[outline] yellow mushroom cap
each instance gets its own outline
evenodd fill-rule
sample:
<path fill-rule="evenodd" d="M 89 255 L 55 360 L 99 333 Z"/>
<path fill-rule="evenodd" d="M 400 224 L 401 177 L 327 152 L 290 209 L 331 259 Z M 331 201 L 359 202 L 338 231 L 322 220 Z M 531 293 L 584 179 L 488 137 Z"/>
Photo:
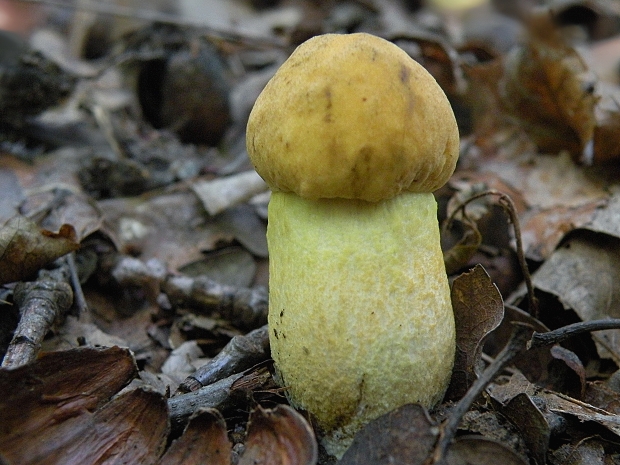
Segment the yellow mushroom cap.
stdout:
<path fill-rule="evenodd" d="M 345 35 L 329 34 L 317 36 L 300 45 L 274 75 L 256 101 L 247 124 L 247 149 L 256 170 L 274 191 L 292 192 L 307 199 L 342 198 L 375 201 L 392 198 L 402 192 L 432 192 L 445 184 L 454 171 L 459 152 L 459 136 L 454 114 L 444 93 L 432 76 L 400 48 L 385 39 L 363 33 Z"/>

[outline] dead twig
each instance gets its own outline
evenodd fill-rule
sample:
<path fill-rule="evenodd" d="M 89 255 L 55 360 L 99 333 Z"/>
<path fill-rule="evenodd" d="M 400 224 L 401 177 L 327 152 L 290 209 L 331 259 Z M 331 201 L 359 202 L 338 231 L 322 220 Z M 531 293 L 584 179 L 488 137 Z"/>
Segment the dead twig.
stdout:
<path fill-rule="evenodd" d="M 179 386 L 178 392 L 191 392 L 216 382 L 223 378 L 247 369 L 269 358 L 269 346 L 268 327 L 265 325 L 244 335 L 235 336 L 217 355 L 206 364 L 201 367 L 192 375 L 186 378 Z"/>
<path fill-rule="evenodd" d="M 122 257 L 117 262 L 111 274 L 119 284 L 126 284 L 143 287 L 151 295 L 163 292 L 173 306 L 186 306 L 196 311 L 205 313 L 216 312 L 236 326 L 245 329 L 254 329 L 266 324 L 268 305 L 268 293 L 264 287 L 246 288 L 239 288 L 218 283 L 205 276 L 192 277 L 181 275 L 169 275 L 164 265 L 156 260 L 150 260 L 145 263 L 138 259 L 130 257 Z"/>
<path fill-rule="evenodd" d="M 527 344 L 527 350 L 559 343 L 576 335 L 588 332 L 613 329 L 620 329 L 620 319 L 607 319 L 605 320 L 596 320 L 571 324 L 545 333 L 534 332 L 530 340 Z"/>
<path fill-rule="evenodd" d="M 168 403 L 171 426 L 173 431 L 180 431 L 184 426 L 192 415 L 200 408 L 215 408 L 221 411 L 226 409 L 232 402 L 232 387 L 235 382 L 244 376 L 244 373 L 238 373 L 192 392 L 175 396 L 168 399 Z"/>
<path fill-rule="evenodd" d="M 20 308 L 21 318 L 2 362 L 2 367 L 13 368 L 24 365 L 35 360 L 42 341 L 55 322 L 66 313 L 73 303 L 73 292 L 70 283 L 71 273 L 65 259 L 60 259 L 56 261 L 57 267 L 51 270 L 40 270 L 37 281 L 20 283 L 15 287 L 14 302 Z"/>

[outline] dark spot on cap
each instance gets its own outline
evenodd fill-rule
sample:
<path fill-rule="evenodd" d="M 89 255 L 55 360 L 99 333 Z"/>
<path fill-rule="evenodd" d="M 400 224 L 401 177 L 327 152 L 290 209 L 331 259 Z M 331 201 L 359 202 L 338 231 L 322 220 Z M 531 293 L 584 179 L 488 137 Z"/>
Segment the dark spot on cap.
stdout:
<path fill-rule="evenodd" d="M 324 117 L 324 121 L 328 123 L 332 122 L 332 114 L 331 112 L 333 103 L 332 102 L 332 96 L 331 89 L 330 87 L 326 87 L 324 91 L 324 95 L 327 101 L 326 108 L 326 112 Z"/>
<path fill-rule="evenodd" d="M 399 76 L 400 80 L 403 84 L 406 84 L 409 80 L 410 75 L 411 73 L 410 69 L 406 66 L 405 65 L 401 65 Z"/>

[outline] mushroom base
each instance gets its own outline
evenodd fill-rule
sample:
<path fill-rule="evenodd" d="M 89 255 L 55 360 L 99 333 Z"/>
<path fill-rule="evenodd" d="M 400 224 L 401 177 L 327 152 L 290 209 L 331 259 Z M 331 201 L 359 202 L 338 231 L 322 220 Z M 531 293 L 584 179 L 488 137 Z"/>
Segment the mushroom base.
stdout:
<path fill-rule="evenodd" d="M 343 199 L 308 200 L 291 193 L 274 192 L 269 205 L 268 239 L 270 255 L 270 278 L 269 317 L 271 351 L 280 381 L 286 388 L 291 405 L 311 413 L 322 436 L 322 442 L 328 452 L 340 458 L 350 444 L 356 432 L 369 421 L 404 404 L 417 403 L 430 407 L 441 400 L 450 379 L 455 351 L 455 329 L 448 282 L 442 256 L 434 195 L 427 193 L 405 193 L 392 199 L 375 203 Z"/>

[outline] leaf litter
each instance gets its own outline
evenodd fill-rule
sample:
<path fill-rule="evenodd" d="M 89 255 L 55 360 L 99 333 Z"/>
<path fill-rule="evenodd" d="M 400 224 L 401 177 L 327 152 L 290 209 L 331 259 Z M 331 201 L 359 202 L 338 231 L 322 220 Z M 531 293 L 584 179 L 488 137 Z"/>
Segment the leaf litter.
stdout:
<path fill-rule="evenodd" d="M 6 463 L 233 463 L 334 464 L 319 448 L 309 418 L 287 406 L 283 391 L 273 380 L 266 335 L 267 257 L 264 186 L 253 174 L 244 149 L 244 123 L 261 88 L 297 43 L 319 33 L 365 31 L 388 37 L 431 71 L 453 102 L 462 135 L 460 164 L 449 185 L 437 192 L 446 265 L 450 275 L 457 330 L 457 356 L 451 385 L 443 403 L 431 411 L 408 404 L 375 420 L 360 432 L 341 463 L 555 464 L 612 463 L 620 462 L 618 280 L 620 115 L 618 9 L 610 2 L 545 2 L 535 10 L 527 1 L 482 3 L 457 12 L 447 2 L 277 2 L 209 2 L 192 8 L 131 5 L 125 22 L 107 13 L 121 13 L 121 6 L 111 4 L 62 16 L 54 8 L 24 3 L 21 18 L 32 17 L 30 24 L 15 20 L 15 34 L 0 30 L 0 155 L 3 200 L 0 211 L 2 302 L 0 341 L 2 349 L 0 454 Z M 34 102 L 28 88 L 6 96 L 25 75 L 48 94 Z"/>

